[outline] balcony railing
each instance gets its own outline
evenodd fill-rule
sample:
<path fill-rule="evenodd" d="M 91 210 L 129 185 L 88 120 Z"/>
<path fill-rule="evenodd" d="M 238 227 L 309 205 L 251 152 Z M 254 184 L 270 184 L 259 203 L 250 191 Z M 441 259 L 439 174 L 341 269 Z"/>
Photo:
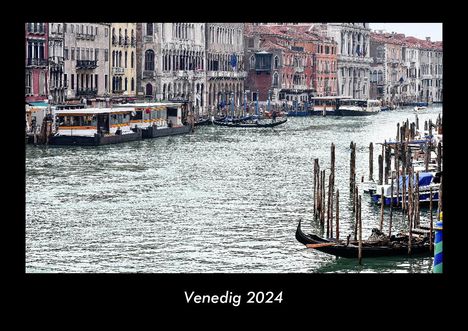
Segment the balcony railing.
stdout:
<path fill-rule="evenodd" d="M 153 70 L 144 70 L 143 73 L 143 78 L 154 78 L 155 73 L 154 72 Z"/>
<path fill-rule="evenodd" d="M 95 35 L 82 33 L 76 33 L 76 39 L 89 40 L 93 40 L 95 39 Z"/>
<path fill-rule="evenodd" d="M 122 67 L 113 67 L 112 70 L 113 75 L 123 75 L 124 73 L 124 68 Z"/>
<path fill-rule="evenodd" d="M 76 96 L 84 96 L 93 97 L 97 95 L 97 89 L 93 88 L 93 89 L 88 88 L 88 89 L 77 90 L 76 92 Z"/>
<path fill-rule="evenodd" d="M 97 66 L 97 61 L 95 60 L 76 60 L 76 69 L 95 69 Z"/>
<path fill-rule="evenodd" d="M 35 58 L 27 58 L 27 66 L 38 66 L 43 67 L 48 65 L 48 61 L 47 59 Z"/>

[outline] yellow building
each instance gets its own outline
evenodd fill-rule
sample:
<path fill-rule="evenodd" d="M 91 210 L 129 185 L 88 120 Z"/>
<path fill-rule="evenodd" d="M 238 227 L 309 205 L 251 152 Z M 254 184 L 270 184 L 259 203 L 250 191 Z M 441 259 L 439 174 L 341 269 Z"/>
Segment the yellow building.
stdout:
<path fill-rule="evenodd" d="M 113 98 L 120 97 L 134 97 L 136 94 L 136 39 L 135 35 L 136 31 L 136 23 L 111 23 L 110 50 L 110 55 L 111 59 L 110 64 L 110 77 L 111 95 Z"/>

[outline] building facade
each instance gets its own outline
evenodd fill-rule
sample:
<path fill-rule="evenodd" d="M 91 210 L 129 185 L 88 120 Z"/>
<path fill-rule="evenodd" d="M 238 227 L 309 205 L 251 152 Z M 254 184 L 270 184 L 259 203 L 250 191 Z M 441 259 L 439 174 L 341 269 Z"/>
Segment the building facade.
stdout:
<path fill-rule="evenodd" d="M 59 23 L 49 23 L 49 34 L 48 38 L 49 48 L 48 60 L 49 70 L 49 94 L 51 97 L 50 103 L 57 104 L 64 103 L 67 89 L 66 81 L 68 76 L 65 72 L 64 63 L 64 31 L 63 29 L 64 25 Z"/>
<path fill-rule="evenodd" d="M 354 98 L 369 98 L 369 87 L 370 65 L 372 61 L 369 50 L 370 46 L 370 29 L 368 23 L 328 23 L 326 24 L 321 24 L 321 29 L 326 31 L 328 36 L 337 42 L 337 49 L 338 71 L 337 88 L 338 94 L 343 95 L 350 96 Z"/>
<path fill-rule="evenodd" d="M 111 93 L 113 99 L 136 97 L 136 23 L 111 23 L 110 49 L 109 52 L 111 58 L 110 63 L 111 67 L 110 71 Z"/>
<path fill-rule="evenodd" d="M 148 99 L 157 100 L 184 101 L 203 110 L 206 105 L 206 67 L 205 44 L 205 23 L 137 23 L 137 95 Z"/>
<path fill-rule="evenodd" d="M 48 34 L 48 23 L 25 23 L 25 48 L 26 52 L 25 63 L 25 96 L 26 102 L 35 102 L 47 100 L 49 95 L 48 82 L 48 59 L 49 55 Z"/>
<path fill-rule="evenodd" d="M 429 37 L 424 40 L 395 33 L 385 33 L 381 31 L 371 33 L 371 45 L 370 49 L 373 62 L 371 66 L 371 97 L 376 97 L 388 104 L 408 104 L 416 102 L 442 102 L 443 66 L 443 51 L 441 42 L 431 42 Z M 380 76 L 380 70 L 384 72 Z"/>
<path fill-rule="evenodd" d="M 244 81 L 247 74 L 244 68 L 244 23 L 207 23 L 206 26 L 206 93 L 207 91 L 206 102 L 207 108 L 212 112 L 221 105 L 233 102 L 238 108 L 244 101 Z"/>
<path fill-rule="evenodd" d="M 67 86 L 66 100 L 72 100 L 77 101 L 85 99 L 91 103 L 100 102 L 101 100 L 110 96 L 110 68 L 109 59 L 110 37 L 110 23 L 63 23 L 64 39 L 64 63 L 66 77 L 65 81 Z"/>
<path fill-rule="evenodd" d="M 250 90 L 254 101 L 258 90 L 258 96 L 260 101 L 268 100 L 269 94 L 273 102 L 294 105 L 308 102 L 311 97 L 316 96 L 337 95 L 337 88 L 337 57 L 336 53 L 337 43 L 325 35 L 321 35 L 311 24 L 291 25 L 256 25 L 247 25 L 245 36 L 246 40 L 245 65 L 248 72 L 246 86 Z"/>

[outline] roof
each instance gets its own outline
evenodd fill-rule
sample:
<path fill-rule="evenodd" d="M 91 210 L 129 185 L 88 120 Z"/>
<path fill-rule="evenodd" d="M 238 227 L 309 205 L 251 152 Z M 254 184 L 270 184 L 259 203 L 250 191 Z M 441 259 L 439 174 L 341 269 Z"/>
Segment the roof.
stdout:
<path fill-rule="evenodd" d="M 153 102 L 149 102 L 147 103 L 135 103 L 117 104 L 112 106 L 115 108 L 134 107 L 159 107 L 163 106 L 168 107 L 177 107 L 181 105 L 178 103 Z"/>
<path fill-rule="evenodd" d="M 438 50 L 442 50 L 443 45 L 442 41 L 432 41 L 424 39 L 419 39 L 415 37 L 411 36 L 405 36 L 404 34 L 394 33 L 381 33 L 371 32 L 370 38 L 374 42 L 378 42 L 382 43 L 400 45 L 406 47 L 418 48 Z"/>
<path fill-rule="evenodd" d="M 87 115 L 96 114 L 115 113 L 119 113 L 130 112 L 134 111 L 134 109 L 130 107 L 120 107 L 118 108 L 95 108 L 73 109 L 63 109 L 57 110 L 56 109 L 55 114 L 60 115 Z"/>

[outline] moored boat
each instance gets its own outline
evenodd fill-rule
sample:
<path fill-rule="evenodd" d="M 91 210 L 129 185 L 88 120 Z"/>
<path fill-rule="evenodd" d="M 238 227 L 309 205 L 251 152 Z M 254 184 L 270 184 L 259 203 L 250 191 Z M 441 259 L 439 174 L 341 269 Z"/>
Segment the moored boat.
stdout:
<path fill-rule="evenodd" d="M 373 115 L 378 114 L 381 110 L 381 102 L 378 100 L 374 100 L 368 99 L 370 100 L 360 99 L 345 99 L 340 101 L 340 105 L 336 113 L 341 116 L 362 116 Z"/>
<path fill-rule="evenodd" d="M 213 124 L 220 126 L 230 127 L 241 128 L 259 128 L 274 127 L 283 124 L 287 122 L 287 118 L 284 118 L 284 119 L 264 121 L 260 121 L 256 120 L 252 121 L 234 122 L 214 121 L 213 120 Z"/>
<path fill-rule="evenodd" d="M 386 236 L 377 229 L 373 229 L 372 239 L 362 241 L 362 258 L 400 256 L 409 255 L 409 239 L 408 235 L 402 234 L 392 235 L 390 238 Z M 301 221 L 299 221 L 295 236 L 298 241 L 306 246 L 334 256 L 348 258 L 359 258 L 359 243 L 355 240 L 352 241 L 348 240 L 325 239 L 313 234 L 307 234 L 302 231 L 301 226 Z M 411 255 L 431 255 L 430 245 L 428 236 L 413 234 L 411 242 Z"/>
<path fill-rule="evenodd" d="M 143 137 L 140 129 L 133 131 L 130 126 L 130 118 L 133 108 L 120 108 L 116 109 L 108 108 L 85 108 L 83 109 L 66 109 L 56 110 L 55 113 L 57 120 L 57 131 L 54 135 L 50 137 L 48 143 L 51 145 L 66 145 L 93 146 L 118 143 L 139 140 Z"/>
<path fill-rule="evenodd" d="M 130 120 L 132 130 L 141 129 L 143 139 L 161 137 L 173 135 L 185 134 L 191 131 L 191 125 L 183 125 L 182 120 L 182 115 L 181 104 L 177 103 L 171 103 L 156 102 L 152 103 L 137 103 L 121 104 L 113 106 L 115 109 L 126 108 L 133 109 Z"/>

